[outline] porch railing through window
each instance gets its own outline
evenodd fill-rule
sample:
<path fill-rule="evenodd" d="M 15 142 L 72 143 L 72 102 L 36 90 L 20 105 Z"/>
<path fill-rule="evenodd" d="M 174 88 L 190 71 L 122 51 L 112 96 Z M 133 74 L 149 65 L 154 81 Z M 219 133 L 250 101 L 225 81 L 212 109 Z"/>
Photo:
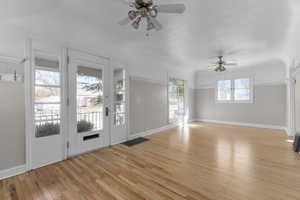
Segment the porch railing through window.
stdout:
<path fill-rule="evenodd" d="M 101 111 L 91 111 L 87 112 L 81 112 L 77 114 L 77 121 L 78 123 L 83 120 L 92 124 L 93 130 L 102 130 L 103 128 L 103 112 Z M 59 125 L 60 123 L 60 115 L 54 112 L 52 113 L 44 113 L 36 114 L 35 117 L 35 123 L 36 127 L 39 127 L 51 124 L 52 125 Z"/>
<path fill-rule="evenodd" d="M 83 120 L 89 122 L 93 125 L 93 130 L 102 130 L 103 128 L 103 118 L 102 111 L 91 111 L 87 112 L 82 112 L 78 113 L 77 118 L 77 122 L 79 122 Z"/>

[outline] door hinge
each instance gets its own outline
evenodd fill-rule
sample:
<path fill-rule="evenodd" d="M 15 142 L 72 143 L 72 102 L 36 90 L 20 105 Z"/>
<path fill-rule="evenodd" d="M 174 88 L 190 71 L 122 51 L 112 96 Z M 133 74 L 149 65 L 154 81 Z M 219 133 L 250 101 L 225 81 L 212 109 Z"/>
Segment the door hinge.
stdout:
<path fill-rule="evenodd" d="M 70 56 L 67 56 L 67 64 L 70 64 Z"/>
<path fill-rule="evenodd" d="M 70 147 L 70 143 L 71 142 L 67 141 L 67 146 L 66 144 L 68 150 Z"/>
<path fill-rule="evenodd" d="M 68 97 L 66 102 L 67 106 L 71 105 L 70 104 L 70 99 Z"/>

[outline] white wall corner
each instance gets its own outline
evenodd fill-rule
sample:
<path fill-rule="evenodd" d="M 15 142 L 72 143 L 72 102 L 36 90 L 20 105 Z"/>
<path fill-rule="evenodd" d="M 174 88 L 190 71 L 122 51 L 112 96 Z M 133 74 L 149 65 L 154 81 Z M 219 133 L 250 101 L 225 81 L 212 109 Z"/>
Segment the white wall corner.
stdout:
<path fill-rule="evenodd" d="M 26 172 L 26 165 L 21 165 L 19 166 L 8 169 L 2 170 L 0 172 L 0 180 L 15 176 Z"/>
<path fill-rule="evenodd" d="M 179 125 L 176 124 L 171 124 L 155 129 L 148 130 L 144 132 L 139 133 L 132 135 L 129 136 L 129 140 L 135 139 L 139 137 L 143 137 L 154 134 L 162 132 L 170 129 L 175 128 Z"/>

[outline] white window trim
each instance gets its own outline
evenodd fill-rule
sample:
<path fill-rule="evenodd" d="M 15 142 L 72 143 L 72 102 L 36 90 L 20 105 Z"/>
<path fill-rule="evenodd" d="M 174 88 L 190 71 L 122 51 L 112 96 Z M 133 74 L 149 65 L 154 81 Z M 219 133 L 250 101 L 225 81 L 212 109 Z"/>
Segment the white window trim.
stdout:
<path fill-rule="evenodd" d="M 218 104 L 226 104 L 228 103 L 233 104 L 233 103 L 242 104 L 240 103 L 250 104 L 254 103 L 254 78 L 252 77 L 246 77 L 242 76 L 244 77 L 239 77 L 227 78 L 219 79 L 216 81 L 215 88 L 215 102 Z M 249 79 L 250 81 L 250 100 L 234 100 L 234 93 L 235 89 L 234 85 L 234 81 L 238 79 Z M 218 82 L 221 80 L 230 80 L 231 82 L 231 100 L 218 100 Z"/>

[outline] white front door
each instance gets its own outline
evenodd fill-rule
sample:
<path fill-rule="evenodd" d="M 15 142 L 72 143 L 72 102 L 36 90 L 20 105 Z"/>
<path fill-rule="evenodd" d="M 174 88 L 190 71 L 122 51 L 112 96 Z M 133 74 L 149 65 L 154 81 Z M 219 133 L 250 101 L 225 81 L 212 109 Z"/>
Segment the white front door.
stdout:
<path fill-rule="evenodd" d="M 62 67 L 59 55 L 51 54 L 38 51 L 33 51 L 30 59 L 31 83 L 31 93 L 32 111 L 33 116 L 32 121 L 34 126 L 31 135 L 29 167 L 31 169 L 38 168 L 62 160 L 64 156 L 64 138 L 63 125 L 62 123 L 64 116 L 62 112 L 63 92 L 63 82 Z"/>
<path fill-rule="evenodd" d="M 111 128 L 111 145 L 122 143 L 128 139 L 127 131 L 128 117 L 128 98 L 129 100 L 128 93 L 128 76 L 124 68 L 112 68 L 112 77 L 111 86 L 112 84 L 111 90 L 112 102 L 110 107 L 111 113 L 111 122 L 110 120 Z"/>
<path fill-rule="evenodd" d="M 74 51 L 69 51 L 69 64 L 68 66 L 69 82 L 69 136 L 68 155 L 69 157 L 102 148 L 110 145 L 109 124 L 109 105 L 110 101 L 109 94 L 109 60 L 104 58 Z"/>

